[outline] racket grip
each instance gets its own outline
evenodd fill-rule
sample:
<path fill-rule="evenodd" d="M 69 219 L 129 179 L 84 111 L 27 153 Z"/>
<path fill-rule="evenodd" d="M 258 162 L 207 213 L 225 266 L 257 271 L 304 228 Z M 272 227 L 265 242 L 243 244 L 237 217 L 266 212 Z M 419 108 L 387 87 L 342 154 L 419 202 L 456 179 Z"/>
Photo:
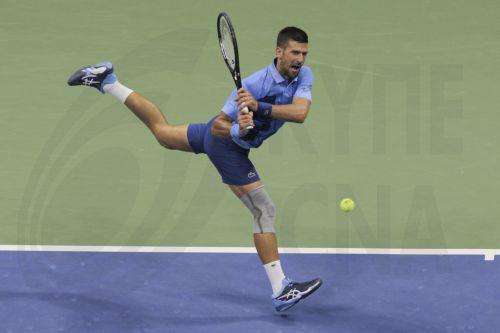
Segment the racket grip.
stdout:
<path fill-rule="evenodd" d="M 245 113 L 249 113 L 249 111 L 248 107 L 245 106 L 241 111 L 241 112 Z M 246 130 L 250 130 L 254 128 L 253 126 L 248 126 L 247 125 Z"/>

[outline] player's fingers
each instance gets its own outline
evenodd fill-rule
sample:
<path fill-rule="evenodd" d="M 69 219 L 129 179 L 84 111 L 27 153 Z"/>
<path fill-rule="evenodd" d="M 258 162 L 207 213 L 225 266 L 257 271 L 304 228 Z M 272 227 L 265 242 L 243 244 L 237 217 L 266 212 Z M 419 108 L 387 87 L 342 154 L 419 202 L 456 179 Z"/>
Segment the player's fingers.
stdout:
<path fill-rule="evenodd" d="M 234 101 L 237 101 L 239 103 L 248 102 L 248 97 L 239 97 Z"/>
<path fill-rule="evenodd" d="M 243 89 L 242 89 L 238 91 L 237 94 L 239 96 L 248 94 L 249 92 Z"/>
<path fill-rule="evenodd" d="M 246 101 L 250 98 L 246 95 L 240 95 L 242 96 L 238 96 L 235 100 L 236 102 L 240 103 L 244 101 Z"/>
<path fill-rule="evenodd" d="M 246 115 L 241 115 L 238 120 L 244 121 L 248 121 L 254 119 L 248 114 L 244 114 Z"/>
<path fill-rule="evenodd" d="M 239 96 L 241 100 L 248 100 L 252 99 L 252 95 L 248 94 L 250 93 L 244 93 L 246 94 L 242 94 Z"/>
<path fill-rule="evenodd" d="M 251 126 L 252 127 L 254 127 L 254 123 L 251 121 L 246 121 L 248 122 L 243 122 L 239 123 L 240 128 L 247 128 Z"/>
<path fill-rule="evenodd" d="M 240 111 L 241 112 L 248 113 L 249 111 L 249 107 L 248 109 L 249 104 L 247 103 L 243 103 L 239 105 L 238 108 Z"/>
<path fill-rule="evenodd" d="M 247 106 L 252 105 L 254 101 L 253 97 L 249 96 L 245 96 L 247 97 L 243 97 L 240 101 L 240 103 L 244 103 Z"/>
<path fill-rule="evenodd" d="M 252 102 L 253 98 L 249 96 L 245 97 L 242 99 L 242 102 L 246 103 L 246 105 L 248 105 Z"/>

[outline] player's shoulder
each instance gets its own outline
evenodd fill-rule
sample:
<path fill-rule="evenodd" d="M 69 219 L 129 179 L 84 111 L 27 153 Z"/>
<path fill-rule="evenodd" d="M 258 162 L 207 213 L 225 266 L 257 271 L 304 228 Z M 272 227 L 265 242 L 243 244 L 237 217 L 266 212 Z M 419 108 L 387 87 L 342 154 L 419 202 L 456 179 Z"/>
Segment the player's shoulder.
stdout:
<path fill-rule="evenodd" d="M 252 89 L 256 89 L 261 87 L 263 83 L 266 79 L 268 75 L 266 66 L 265 68 L 260 69 L 244 79 L 243 81 L 243 85 L 252 90 Z"/>
<path fill-rule="evenodd" d="M 253 73 L 244 80 L 251 82 L 255 82 L 263 80 L 266 78 L 268 69 L 269 68 L 266 67 L 262 68 Z"/>

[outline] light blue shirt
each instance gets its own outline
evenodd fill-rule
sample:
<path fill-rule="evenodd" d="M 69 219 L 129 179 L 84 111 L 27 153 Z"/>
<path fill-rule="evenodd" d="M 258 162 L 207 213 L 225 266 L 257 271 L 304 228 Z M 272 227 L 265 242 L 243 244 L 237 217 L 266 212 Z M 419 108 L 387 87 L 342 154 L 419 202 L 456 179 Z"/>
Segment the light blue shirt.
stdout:
<path fill-rule="evenodd" d="M 283 78 L 276 68 L 275 63 L 276 60 L 268 66 L 256 72 L 242 81 L 243 87 L 250 92 L 257 101 L 269 103 L 275 105 L 291 104 L 294 98 L 304 98 L 312 101 L 311 91 L 313 80 L 313 75 L 311 69 L 306 66 L 302 66 L 297 76 L 291 82 Z M 254 129 L 250 130 L 246 136 L 239 138 L 233 138 L 234 142 L 246 149 L 259 147 L 263 141 L 277 132 L 284 123 L 284 121 L 277 119 L 266 119 L 254 115 Z M 237 96 L 236 89 L 234 89 L 221 110 L 234 120 L 233 124 L 237 123 L 237 116 L 239 112 L 237 102 L 233 101 Z"/>

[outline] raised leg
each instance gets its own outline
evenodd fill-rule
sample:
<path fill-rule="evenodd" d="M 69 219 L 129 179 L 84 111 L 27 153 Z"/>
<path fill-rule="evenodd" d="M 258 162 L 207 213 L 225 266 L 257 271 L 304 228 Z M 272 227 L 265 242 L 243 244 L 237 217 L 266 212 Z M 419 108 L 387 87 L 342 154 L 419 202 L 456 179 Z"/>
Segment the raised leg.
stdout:
<path fill-rule="evenodd" d="M 109 94 L 115 97 L 127 106 L 151 131 L 161 145 L 168 149 L 187 151 L 192 151 L 188 141 L 187 132 L 188 125 L 170 125 L 157 106 L 147 99 L 119 82 L 112 63 L 108 62 L 103 62 L 96 65 L 83 67 L 79 69 L 69 77 L 67 83 L 71 86 L 87 86 L 95 88 L 104 93 Z"/>
<path fill-rule="evenodd" d="M 125 101 L 125 105 L 147 126 L 161 145 L 168 149 L 186 151 L 191 152 L 192 150 L 189 144 L 187 133 L 188 124 L 178 125 L 170 125 L 158 107 L 153 103 L 138 93 L 132 92 Z"/>

